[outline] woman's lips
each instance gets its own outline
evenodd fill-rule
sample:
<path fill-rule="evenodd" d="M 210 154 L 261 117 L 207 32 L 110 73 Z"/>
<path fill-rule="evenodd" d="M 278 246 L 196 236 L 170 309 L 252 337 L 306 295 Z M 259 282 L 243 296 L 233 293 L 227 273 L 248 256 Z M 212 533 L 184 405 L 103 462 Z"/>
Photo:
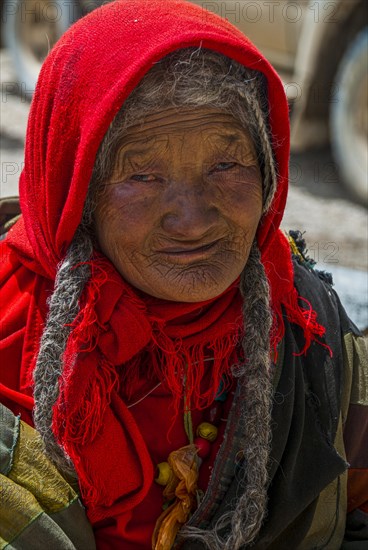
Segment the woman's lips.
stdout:
<path fill-rule="evenodd" d="M 184 245 L 169 247 L 159 250 L 159 253 L 176 260 L 181 260 L 185 262 L 194 260 L 199 259 L 204 259 L 207 257 L 211 256 L 214 251 L 218 246 L 219 240 L 217 240 L 210 243 L 198 246 L 199 245 L 193 246 L 184 246 Z"/>

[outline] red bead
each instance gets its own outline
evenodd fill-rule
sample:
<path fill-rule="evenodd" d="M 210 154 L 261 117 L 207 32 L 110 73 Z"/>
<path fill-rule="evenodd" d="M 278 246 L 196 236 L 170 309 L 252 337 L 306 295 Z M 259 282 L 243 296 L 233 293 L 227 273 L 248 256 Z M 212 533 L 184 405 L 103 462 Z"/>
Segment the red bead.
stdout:
<path fill-rule="evenodd" d="M 204 416 L 204 420 L 215 425 L 219 424 L 222 416 L 223 407 L 223 403 L 219 401 L 214 401 L 210 408 L 205 411 Z"/>
<path fill-rule="evenodd" d="M 194 439 L 194 445 L 197 447 L 198 451 L 198 456 L 203 459 L 207 457 L 210 453 L 211 447 L 211 443 L 207 440 L 200 437 L 198 437 Z"/>

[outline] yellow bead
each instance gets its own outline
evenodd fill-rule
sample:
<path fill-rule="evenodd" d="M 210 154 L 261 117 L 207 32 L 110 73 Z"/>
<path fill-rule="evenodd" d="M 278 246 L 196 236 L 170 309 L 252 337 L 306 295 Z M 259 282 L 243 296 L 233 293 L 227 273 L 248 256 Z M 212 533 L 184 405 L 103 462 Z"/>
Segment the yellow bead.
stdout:
<path fill-rule="evenodd" d="M 160 485 L 165 486 L 167 485 L 172 475 L 172 471 L 171 468 L 167 462 L 162 462 L 157 465 L 157 476 L 155 479 L 156 483 Z"/>
<path fill-rule="evenodd" d="M 218 431 L 217 427 L 210 423 L 206 422 L 202 422 L 198 427 L 197 430 L 197 434 L 198 436 L 211 442 L 215 441 L 217 437 L 218 433 Z"/>

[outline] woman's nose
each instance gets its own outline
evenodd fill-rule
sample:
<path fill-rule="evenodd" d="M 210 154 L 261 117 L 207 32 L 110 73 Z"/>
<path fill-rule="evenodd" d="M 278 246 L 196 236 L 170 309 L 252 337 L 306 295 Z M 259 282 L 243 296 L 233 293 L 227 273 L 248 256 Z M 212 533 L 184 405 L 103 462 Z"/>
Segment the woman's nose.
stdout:
<path fill-rule="evenodd" d="M 177 185 L 169 191 L 165 200 L 164 211 L 161 222 L 161 226 L 169 236 L 182 240 L 199 240 L 214 229 L 218 223 L 219 217 L 219 213 L 208 192 L 206 192 L 203 185 L 194 185 L 182 184 L 179 190 Z"/>

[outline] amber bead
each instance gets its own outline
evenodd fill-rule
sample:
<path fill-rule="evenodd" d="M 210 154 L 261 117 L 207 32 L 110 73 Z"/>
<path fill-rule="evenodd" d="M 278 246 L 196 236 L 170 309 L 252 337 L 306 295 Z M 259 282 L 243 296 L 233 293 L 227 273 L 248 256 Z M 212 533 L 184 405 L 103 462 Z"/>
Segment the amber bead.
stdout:
<path fill-rule="evenodd" d="M 198 452 L 198 456 L 202 459 L 204 459 L 210 454 L 211 446 L 210 442 L 202 437 L 198 437 L 194 439 L 194 444 L 197 448 Z"/>
<path fill-rule="evenodd" d="M 172 475 L 172 471 L 170 465 L 166 462 L 162 462 L 157 465 L 157 469 L 155 481 L 157 483 L 160 485 L 165 486 L 167 485 Z"/>
<path fill-rule="evenodd" d="M 202 422 L 198 427 L 196 432 L 197 436 L 201 437 L 211 442 L 215 441 L 217 437 L 218 431 L 217 427 L 210 423 L 206 422 Z"/>
<path fill-rule="evenodd" d="M 218 401 L 214 401 L 210 408 L 205 411 L 204 418 L 205 421 L 215 425 L 219 424 L 221 419 L 223 410 L 223 406 L 222 402 Z"/>

